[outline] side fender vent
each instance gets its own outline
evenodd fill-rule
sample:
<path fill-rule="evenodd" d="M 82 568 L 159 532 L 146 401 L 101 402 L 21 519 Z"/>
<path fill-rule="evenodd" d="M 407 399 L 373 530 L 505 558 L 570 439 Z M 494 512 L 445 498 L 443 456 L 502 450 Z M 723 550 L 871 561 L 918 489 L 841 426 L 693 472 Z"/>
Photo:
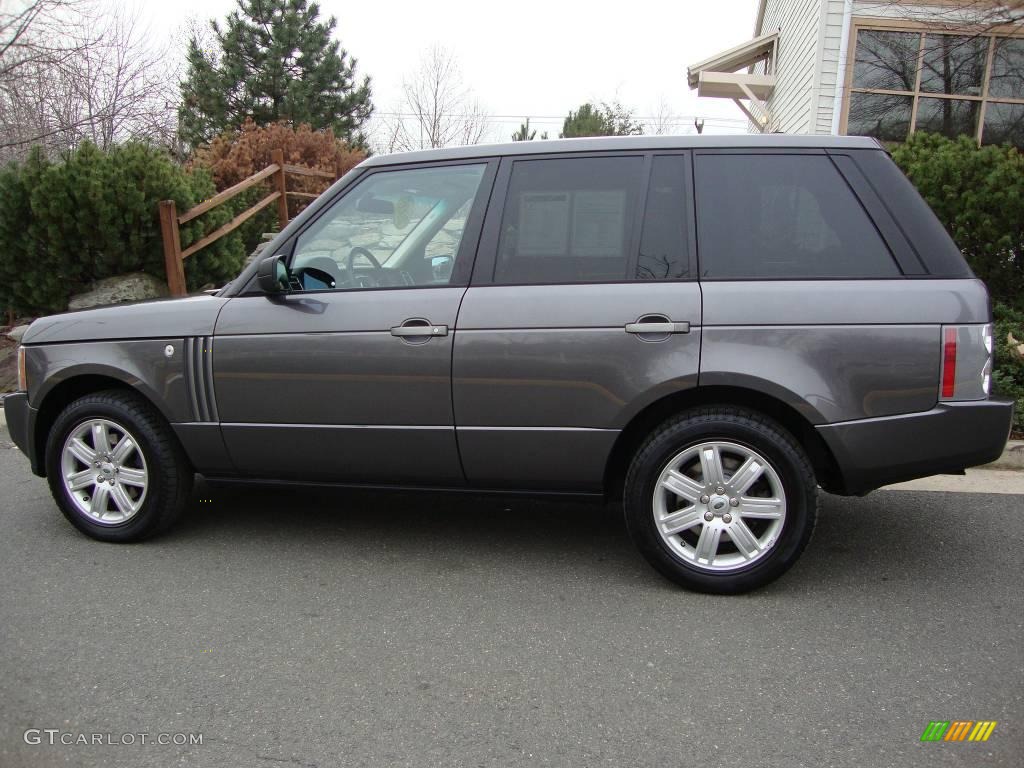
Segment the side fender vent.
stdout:
<path fill-rule="evenodd" d="M 212 337 L 190 337 L 185 339 L 185 376 L 188 398 L 191 405 L 193 420 L 199 422 L 219 422 L 213 383 Z"/>

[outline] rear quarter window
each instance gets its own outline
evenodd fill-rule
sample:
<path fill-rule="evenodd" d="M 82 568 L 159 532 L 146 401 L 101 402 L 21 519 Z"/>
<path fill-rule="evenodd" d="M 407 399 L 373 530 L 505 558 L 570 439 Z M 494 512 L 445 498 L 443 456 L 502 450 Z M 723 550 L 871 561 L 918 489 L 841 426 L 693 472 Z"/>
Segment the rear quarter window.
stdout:
<path fill-rule="evenodd" d="M 700 276 L 707 279 L 854 279 L 899 277 L 901 273 L 884 240 L 832 161 L 826 155 L 802 155 L 708 154 L 695 157 L 695 170 Z"/>

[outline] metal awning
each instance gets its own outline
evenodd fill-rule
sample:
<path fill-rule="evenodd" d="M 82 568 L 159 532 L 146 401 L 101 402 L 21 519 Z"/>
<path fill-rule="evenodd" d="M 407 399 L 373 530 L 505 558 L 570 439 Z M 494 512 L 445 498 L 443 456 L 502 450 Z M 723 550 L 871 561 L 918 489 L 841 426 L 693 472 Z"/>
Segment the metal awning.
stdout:
<path fill-rule="evenodd" d="M 768 123 L 765 101 L 775 88 L 775 66 L 778 32 L 760 36 L 689 67 L 687 71 L 688 83 L 691 89 L 697 89 L 698 97 L 731 98 L 761 131 Z M 754 65 L 765 62 L 764 74 L 756 74 L 752 72 Z M 744 98 L 757 106 L 758 116 L 748 105 L 743 103 Z"/>

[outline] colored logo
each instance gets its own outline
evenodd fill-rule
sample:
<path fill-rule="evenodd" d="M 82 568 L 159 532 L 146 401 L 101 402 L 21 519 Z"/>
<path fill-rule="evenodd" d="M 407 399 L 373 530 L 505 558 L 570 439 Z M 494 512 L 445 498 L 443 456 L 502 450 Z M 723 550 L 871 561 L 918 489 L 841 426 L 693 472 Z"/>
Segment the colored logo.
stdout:
<path fill-rule="evenodd" d="M 973 741 L 982 742 L 988 740 L 997 724 L 997 721 L 930 721 L 919 739 L 924 742 L 947 741 Z"/>

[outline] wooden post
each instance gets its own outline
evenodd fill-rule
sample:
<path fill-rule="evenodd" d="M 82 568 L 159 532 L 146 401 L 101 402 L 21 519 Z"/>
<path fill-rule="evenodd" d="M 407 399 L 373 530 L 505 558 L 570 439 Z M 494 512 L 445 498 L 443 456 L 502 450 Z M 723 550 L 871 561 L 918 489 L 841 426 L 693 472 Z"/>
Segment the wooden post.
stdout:
<path fill-rule="evenodd" d="M 344 172 L 341 161 L 337 161 L 335 164 L 335 176 L 334 180 L 335 182 L 341 179 L 344 174 Z"/>
<path fill-rule="evenodd" d="M 159 202 L 159 210 L 168 287 L 171 296 L 184 296 L 187 292 L 180 241 L 180 235 L 175 202 L 171 200 Z"/>
<path fill-rule="evenodd" d="M 277 200 L 280 229 L 283 230 L 288 223 L 289 218 L 288 213 L 286 175 L 284 167 L 284 154 L 282 149 L 274 149 L 271 153 L 272 163 L 279 165 L 279 171 L 274 175 L 274 190 L 280 192 L 280 196 Z"/>

